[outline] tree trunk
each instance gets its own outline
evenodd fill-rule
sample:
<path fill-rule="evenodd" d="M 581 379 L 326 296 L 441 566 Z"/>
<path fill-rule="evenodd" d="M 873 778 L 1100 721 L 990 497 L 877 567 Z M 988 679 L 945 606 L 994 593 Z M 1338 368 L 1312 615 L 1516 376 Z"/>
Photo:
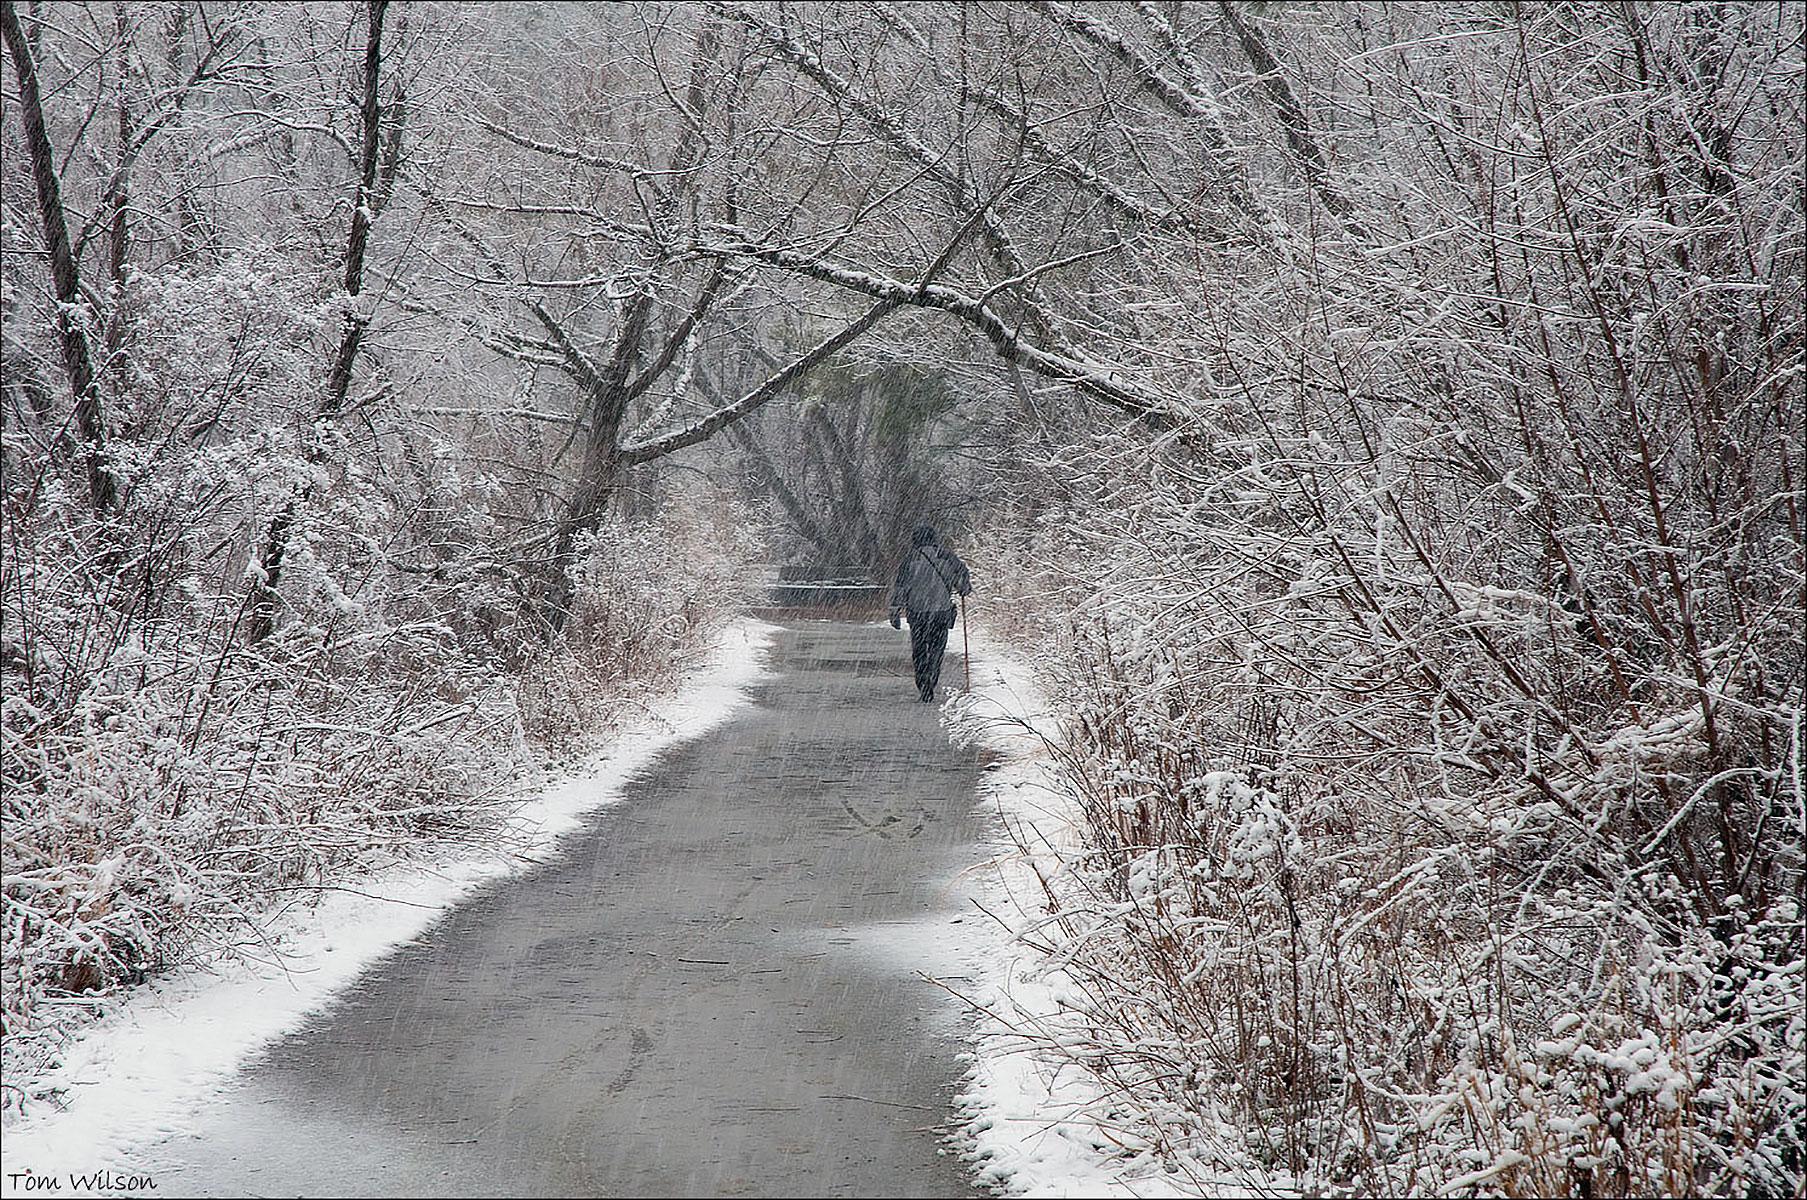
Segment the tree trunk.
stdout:
<path fill-rule="evenodd" d="M 364 265 L 375 194 L 381 138 L 379 96 L 382 30 L 388 0 L 370 0 L 361 114 L 362 136 L 359 177 L 345 260 L 344 286 L 350 305 L 318 413 L 320 417 L 332 417 L 343 410 L 368 316 L 356 311 L 355 304 L 362 291 Z M 290 497 L 267 529 L 260 563 L 261 577 L 254 581 L 248 601 L 252 612 L 246 628 L 246 644 L 255 646 L 273 631 L 279 602 L 278 592 L 287 545 L 300 504 L 307 500 L 307 490 Z M 307 454 L 312 461 L 321 451 L 312 446 Z"/>
<path fill-rule="evenodd" d="M 556 637 L 568 622 L 574 591 L 571 569 L 576 537 L 598 527 L 616 488 L 623 464 L 618 443 L 629 400 L 629 378 L 652 313 L 652 293 L 643 289 L 629 304 L 608 363 L 595 373 L 586 361 L 581 371 L 589 400 L 587 407 L 589 433 L 578 483 L 561 516 L 549 569 L 543 611 L 550 636 Z M 575 347 L 567 347 L 567 353 L 575 354 Z"/>
<path fill-rule="evenodd" d="M 1344 222 L 1346 228 L 1359 236 L 1362 232 L 1353 204 L 1342 193 L 1331 178 L 1328 164 L 1312 131 L 1305 111 L 1258 28 L 1243 20 L 1232 0 L 1219 0 L 1219 8 L 1254 68 L 1258 79 L 1277 111 L 1287 142 L 1304 169 L 1310 184 L 1330 212 Z"/>
<path fill-rule="evenodd" d="M 344 285 L 346 295 L 354 300 L 361 295 L 367 245 L 375 200 L 378 161 L 381 148 L 379 95 L 382 26 L 389 0 L 371 0 L 361 110 L 362 137 L 360 173 L 345 262 Z M 329 379 L 322 414 L 333 415 L 342 409 L 349 391 L 352 370 L 369 317 L 354 310 L 348 311 L 340 345 Z"/>
<path fill-rule="evenodd" d="M 123 5 L 114 3 L 115 33 L 117 147 L 119 162 L 104 202 L 109 216 L 108 270 L 111 295 L 106 334 L 106 369 L 111 379 L 112 395 L 118 402 L 126 382 L 125 348 L 128 337 L 128 306 L 125 295 L 125 278 L 130 259 L 131 237 L 129 210 L 131 194 L 130 170 L 134 126 L 127 83 L 130 66 L 130 30 Z M 128 427 L 127 437 L 134 432 Z"/>
<path fill-rule="evenodd" d="M 842 559 L 850 549 L 858 556 L 860 562 L 875 579 L 882 573 L 881 550 L 878 537 L 871 519 L 871 511 L 857 456 L 857 446 L 846 439 L 822 410 L 818 409 L 810 416 L 823 448 L 824 467 L 833 466 L 841 484 L 840 519 Z M 848 566 L 851 562 L 841 561 L 835 566 Z"/>
<path fill-rule="evenodd" d="M 561 519 L 555 538 L 544 609 L 550 635 L 555 637 L 562 632 L 569 620 L 575 589 L 572 573 L 572 562 L 577 536 L 594 531 L 599 526 L 618 483 L 621 465 L 611 438 L 606 441 L 592 438 L 578 485 Z"/>
<path fill-rule="evenodd" d="M 46 131 L 39 82 L 29 45 L 12 0 L 0 0 L 0 28 L 18 76 L 21 114 L 58 306 L 56 324 L 62 357 L 70 381 L 76 425 L 85 447 L 92 506 L 102 516 L 117 507 L 117 486 L 106 462 L 107 432 L 86 331 L 78 314 L 87 308 L 69 238 L 54 157 Z"/>

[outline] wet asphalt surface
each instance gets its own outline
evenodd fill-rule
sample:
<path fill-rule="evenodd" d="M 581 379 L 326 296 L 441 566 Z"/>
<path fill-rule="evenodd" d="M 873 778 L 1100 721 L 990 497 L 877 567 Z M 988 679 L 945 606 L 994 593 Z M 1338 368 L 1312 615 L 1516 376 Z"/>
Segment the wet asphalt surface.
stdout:
<path fill-rule="evenodd" d="M 162 1144 L 147 1163 L 164 1195 L 972 1196 L 961 1161 L 942 1141 L 961 1074 L 959 1004 L 917 975 L 960 927 L 956 877 L 983 857 L 976 752 L 950 748 L 932 706 L 915 700 L 906 637 L 883 626 L 798 620 L 777 635 L 771 674 L 730 722 L 661 758 L 563 844 L 560 858 L 485 891 L 365 974 L 336 1005 L 255 1062 L 189 1133 Z M 960 656 L 950 647 L 943 680 L 959 679 Z"/>

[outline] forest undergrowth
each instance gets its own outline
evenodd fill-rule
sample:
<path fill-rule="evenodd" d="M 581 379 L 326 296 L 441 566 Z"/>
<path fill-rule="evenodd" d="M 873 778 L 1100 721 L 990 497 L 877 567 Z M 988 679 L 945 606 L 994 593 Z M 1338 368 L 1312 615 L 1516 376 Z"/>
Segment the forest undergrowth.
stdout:
<path fill-rule="evenodd" d="M 1426 574 L 1403 571 L 1384 609 L 1401 628 L 1377 637 L 1375 611 L 1340 600 L 1330 565 L 1301 573 L 1311 586 L 1235 587 L 1273 565 L 1264 552 L 1203 557 L 1182 521 L 1192 558 L 1150 552 L 1149 531 L 1064 514 L 1032 554 L 1001 566 L 1007 599 L 988 601 L 1020 644 L 1040 647 L 1040 677 L 1064 718 L 1055 774 L 1081 824 L 1084 845 L 1051 881 L 1048 918 L 1025 934 L 1069 980 L 1070 1021 L 1016 1033 L 1096 1077 L 1119 1142 L 1208 1187 L 1226 1169 L 1336 1194 L 1794 1195 L 1802 1173 L 1803 1069 L 1798 710 L 1763 712 L 1755 701 L 1721 716 L 1720 737 L 1739 740 L 1731 765 L 1710 758 L 1685 686 L 1635 716 L 1593 697 L 1550 691 L 1569 726 L 1555 738 L 1527 729 L 1532 702 L 1511 696 L 1508 670 L 1556 660 L 1582 671 L 1593 648 L 1576 640 L 1572 620 L 1514 589 L 1469 585 L 1470 607 L 1442 608 Z M 1500 662 L 1475 645 L 1477 626 L 1503 641 L 1509 628 L 1529 655 Z M 1426 665 L 1461 687 L 1452 696 L 1424 686 Z M 1740 778 L 1760 785 L 1727 798 L 1714 790 Z M 1491 687 L 1499 689 L 1484 713 L 1462 713 Z"/>
<path fill-rule="evenodd" d="M 1375 466 L 1305 429 L 1285 451 L 1252 437 L 1241 472 L 1203 471 L 1185 450 L 1148 451 L 1135 436 L 1042 464 L 1062 480 L 1062 500 L 1019 512 L 979 552 L 992 622 L 1029 648 L 1064 721 L 1056 774 L 1082 822 L 1085 846 L 1053 881 L 1050 918 L 1028 934 L 1076 984 L 1075 1025 L 1019 1033 L 1098 1078 L 1115 1121 L 1134 1115 L 1128 1144 L 1207 1184 L 1227 1165 L 1339 1194 L 1799 1195 L 1807 1117 L 1807 1017 L 1803 1011 L 1802 566 L 1790 486 L 1756 484 L 1740 538 L 1672 493 L 1668 528 L 1691 531 L 1662 547 L 1638 489 L 1611 496 L 1500 486 L 1497 476 L 1438 495 L 1406 484 L 1398 508 L 1359 482 Z M 1658 582 L 1667 557 L 1686 584 L 1670 593 Z M 1568 586 L 1556 544 L 1587 588 Z"/>

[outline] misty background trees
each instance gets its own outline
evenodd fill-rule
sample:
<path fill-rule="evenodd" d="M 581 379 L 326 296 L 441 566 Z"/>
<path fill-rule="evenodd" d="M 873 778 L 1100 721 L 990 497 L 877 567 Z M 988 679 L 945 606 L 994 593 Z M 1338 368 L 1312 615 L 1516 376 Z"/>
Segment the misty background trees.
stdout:
<path fill-rule="evenodd" d="M 276 889 L 321 881 L 426 836 L 478 833 L 508 767 L 595 733 L 621 695 L 663 684 L 776 562 L 885 580 L 909 525 L 927 518 L 975 549 L 976 607 L 1043 661 L 1069 720 L 1066 767 L 1092 840 L 1062 885 L 1057 938 L 1090 990 L 1088 1065 L 1120 1087 L 1143 1145 L 1177 1163 L 1236 1155 L 1309 1182 L 1423 1189 L 1786 1192 L 1801 1173 L 1803 25 L 1799 8 L 1763 4 L 1334 6 L 1238 3 L 848 5 L 18 4 L 4 4 L 3 339 L 6 1027 L 9 1058 L 69 1005 L 201 946 L 247 937 Z"/>

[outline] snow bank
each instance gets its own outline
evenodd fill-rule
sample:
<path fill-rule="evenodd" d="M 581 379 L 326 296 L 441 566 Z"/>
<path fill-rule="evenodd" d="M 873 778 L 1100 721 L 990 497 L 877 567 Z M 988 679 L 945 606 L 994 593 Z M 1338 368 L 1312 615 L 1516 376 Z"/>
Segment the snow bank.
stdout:
<path fill-rule="evenodd" d="M 0 1195 L 24 1194 L 23 1172 L 60 1179 L 62 1196 L 87 1191 L 71 1176 L 132 1172 L 131 1150 L 178 1131 L 203 1099 L 223 1086 L 254 1052 L 292 1031 L 392 949 L 423 934 L 452 907 L 485 884 L 546 860 L 589 813 L 615 801 L 628 780 L 664 751 L 720 725 L 744 700 L 746 687 L 766 674 L 763 653 L 777 627 L 743 618 L 723 632 L 708 662 L 682 692 L 651 706 L 612 743 L 547 781 L 513 815 L 488 852 L 460 846 L 432 862 L 400 864 L 324 894 L 317 905 L 298 907 L 275 921 L 265 955 L 208 968 L 180 968 L 146 985 L 76 1039 L 42 1083 L 62 1090 L 66 1104 L 58 1111 L 41 1105 L 7 1125 Z"/>
<path fill-rule="evenodd" d="M 1050 912 L 1045 886 L 1060 876 L 1063 858 L 1080 848 L 1080 814 L 1075 803 L 1056 788 L 1050 747 L 1058 737 L 1057 719 L 1026 661 L 984 630 L 975 630 L 971 695 L 953 698 L 944 712 L 955 737 L 980 744 L 993 754 L 985 779 L 986 800 L 994 804 L 1004 835 L 980 889 L 979 901 L 998 920 L 980 937 L 978 982 L 966 998 L 978 1013 L 970 1083 L 959 1099 L 964 1154 L 973 1162 L 978 1183 L 1012 1194 L 1033 1197 L 1263 1195 L 1284 1192 L 1271 1179 L 1246 1177 L 1191 1160 L 1162 1159 L 1115 1109 L 1105 1088 L 1079 1061 L 1088 1046 L 1076 1009 L 1085 1003 L 1074 981 L 1039 945 Z"/>

